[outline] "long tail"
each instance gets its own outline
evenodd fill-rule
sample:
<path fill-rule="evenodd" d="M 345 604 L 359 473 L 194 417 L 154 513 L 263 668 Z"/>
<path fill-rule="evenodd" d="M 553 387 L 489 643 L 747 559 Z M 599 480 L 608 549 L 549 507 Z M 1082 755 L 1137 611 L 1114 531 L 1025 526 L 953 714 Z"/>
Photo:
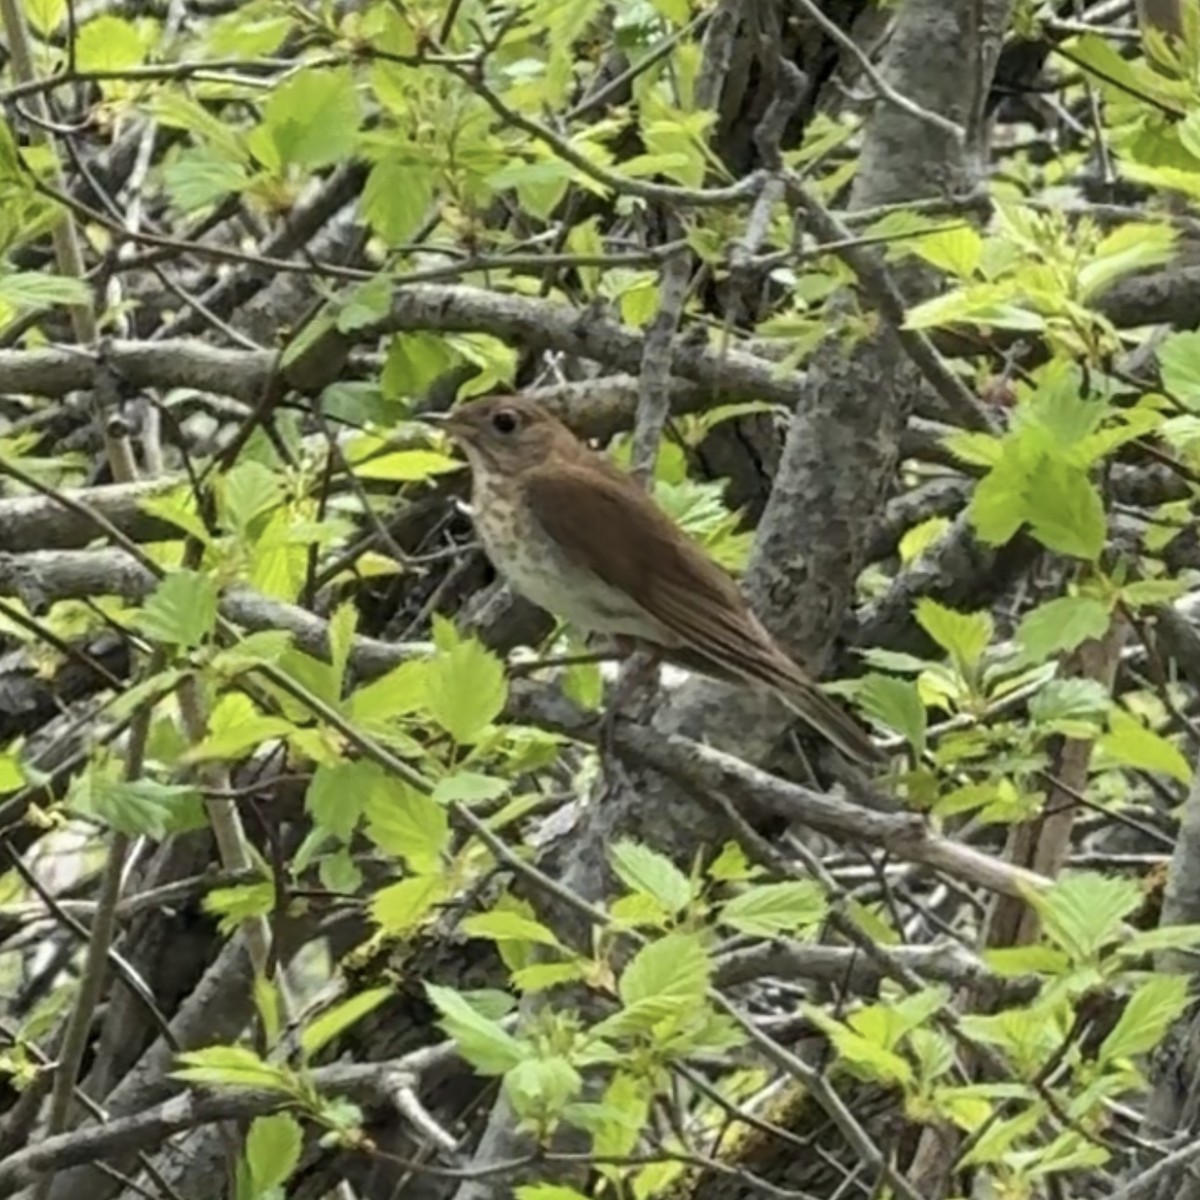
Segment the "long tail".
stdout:
<path fill-rule="evenodd" d="M 692 646 L 677 646 L 662 650 L 664 659 L 688 670 L 726 680 L 757 681 L 773 690 L 792 712 L 829 740 L 850 758 L 866 766 L 875 766 L 887 761 L 886 756 L 871 740 L 865 729 L 803 673 L 801 668 L 765 638 L 738 645 L 741 654 L 721 654 L 721 645 L 710 642 L 703 648 Z"/>
<path fill-rule="evenodd" d="M 812 684 L 794 684 L 786 688 L 776 685 L 774 689 L 790 710 L 824 736 L 849 757 L 866 766 L 878 765 L 887 759 L 859 723 Z"/>

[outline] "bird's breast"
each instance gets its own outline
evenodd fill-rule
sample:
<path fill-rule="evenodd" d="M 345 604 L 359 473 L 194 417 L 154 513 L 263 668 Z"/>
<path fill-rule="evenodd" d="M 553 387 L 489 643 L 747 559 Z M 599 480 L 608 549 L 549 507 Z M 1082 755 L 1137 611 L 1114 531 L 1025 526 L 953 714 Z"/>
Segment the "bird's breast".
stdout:
<path fill-rule="evenodd" d="M 485 482 L 476 482 L 472 494 L 475 527 L 489 559 L 514 590 L 533 603 L 584 632 L 629 636 L 666 645 L 666 632 L 628 594 L 602 580 L 565 551 L 542 527 L 528 507 L 519 503 L 508 488 L 491 487 Z"/>

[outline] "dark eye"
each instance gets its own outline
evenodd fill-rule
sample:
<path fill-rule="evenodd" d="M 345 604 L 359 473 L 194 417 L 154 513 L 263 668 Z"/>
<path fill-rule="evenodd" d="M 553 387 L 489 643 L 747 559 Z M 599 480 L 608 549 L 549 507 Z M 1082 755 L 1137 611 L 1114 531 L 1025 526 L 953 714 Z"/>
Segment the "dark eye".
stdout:
<path fill-rule="evenodd" d="M 511 410 L 501 409 L 492 416 L 492 427 L 499 433 L 503 435 L 511 434 L 516 430 L 518 423 L 517 415 Z"/>

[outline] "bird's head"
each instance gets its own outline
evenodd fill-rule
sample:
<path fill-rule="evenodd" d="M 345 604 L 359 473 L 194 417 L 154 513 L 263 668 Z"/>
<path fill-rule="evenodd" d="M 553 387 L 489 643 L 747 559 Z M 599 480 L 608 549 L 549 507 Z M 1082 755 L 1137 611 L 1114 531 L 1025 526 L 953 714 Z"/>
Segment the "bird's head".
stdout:
<path fill-rule="evenodd" d="M 484 397 L 459 406 L 447 414 L 427 415 L 423 419 L 435 424 L 460 446 L 474 470 L 497 471 L 510 474 L 538 464 L 557 454 L 571 453 L 577 445 L 575 437 L 561 421 L 537 404 L 517 397 Z"/>

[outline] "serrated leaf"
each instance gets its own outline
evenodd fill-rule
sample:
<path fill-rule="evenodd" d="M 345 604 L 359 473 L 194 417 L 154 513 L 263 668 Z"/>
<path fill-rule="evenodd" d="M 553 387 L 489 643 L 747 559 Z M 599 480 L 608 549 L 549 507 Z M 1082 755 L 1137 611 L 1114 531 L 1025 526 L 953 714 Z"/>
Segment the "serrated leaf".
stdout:
<path fill-rule="evenodd" d="M 1170 261 L 1174 254 L 1178 234 L 1164 223 L 1128 222 L 1118 227 L 1104 237 L 1091 258 L 1079 271 L 1078 280 L 1079 299 L 1092 301 L 1115 282 L 1126 276 Z"/>
<path fill-rule="evenodd" d="M 1192 770 L 1185 756 L 1166 738 L 1145 726 L 1136 717 L 1115 706 L 1109 714 L 1109 732 L 1100 738 L 1099 746 L 1106 754 L 1119 763 L 1140 769 L 1165 773 L 1185 783 L 1191 782 Z"/>
<path fill-rule="evenodd" d="M 211 633 L 215 626 L 218 609 L 218 587 L 214 578 L 196 571 L 181 568 L 172 571 L 160 582 L 137 615 L 136 624 L 139 631 L 154 640 L 186 648 L 197 648 Z"/>
<path fill-rule="evenodd" d="M 1029 894 L 1028 899 L 1040 916 L 1047 936 L 1071 956 L 1073 962 L 1082 963 L 1094 959 L 1102 948 L 1120 940 L 1125 919 L 1141 905 L 1143 898 L 1139 884 L 1133 880 L 1107 877 L 1094 873 L 1072 872 L 1064 875 L 1047 891 Z"/>
<path fill-rule="evenodd" d="M 622 973 L 618 992 L 624 1004 L 630 1006 L 649 1000 L 664 1000 L 674 1003 L 700 1002 L 709 983 L 712 966 L 699 939 L 696 935 L 673 933 L 665 936 L 641 948 Z"/>
<path fill-rule="evenodd" d="M 1107 521 L 1100 494 L 1085 471 L 1045 457 L 1040 466 L 1027 481 L 1025 496 L 1028 517 L 1033 535 L 1048 549 L 1094 562 L 1103 549 L 1107 533 Z"/>
<path fill-rule="evenodd" d="M 304 1055 L 310 1059 L 329 1043 L 396 993 L 392 987 L 378 987 L 358 993 L 324 1012 L 305 1025 L 300 1035 L 300 1043 Z"/>
<path fill-rule="evenodd" d="M 1159 1045 L 1170 1027 L 1189 1005 L 1189 981 L 1186 975 L 1156 975 L 1143 982 L 1128 1000 L 1116 1025 L 1102 1043 L 1097 1058 L 1100 1063 L 1148 1053 Z"/>
<path fill-rule="evenodd" d="M 982 240 L 980 234 L 971 226 L 965 223 L 958 227 L 934 232 L 914 240 L 912 248 L 916 255 L 937 268 L 961 279 L 965 279 L 973 275 L 978 268 L 982 257 Z"/>
<path fill-rule="evenodd" d="M 433 792 L 433 799 L 440 804 L 460 803 L 469 806 L 489 803 L 502 797 L 510 788 L 509 781 L 469 771 L 460 771 L 438 781 Z"/>
<path fill-rule="evenodd" d="M 277 898 L 274 885 L 270 880 L 259 883 L 211 890 L 204 898 L 202 905 L 204 911 L 219 916 L 218 929 L 222 934 L 229 934 L 245 921 L 264 916 L 272 912 Z"/>
<path fill-rule="evenodd" d="M 491 912 L 472 915 L 463 921 L 462 927 L 469 936 L 479 937 L 498 942 L 514 941 L 531 943 L 561 950 L 565 950 L 553 932 L 536 920 L 513 911 L 496 910 Z"/>
<path fill-rule="evenodd" d="M 73 277 L 35 272 L 15 272 L 0 275 L 0 299 L 18 308 L 39 311 L 56 304 L 89 304 L 93 295 L 89 286 L 83 281 Z"/>
<path fill-rule="evenodd" d="M 372 788 L 378 785 L 380 772 L 374 764 L 361 761 L 341 761 L 336 763 L 318 765 L 306 791 L 305 807 L 318 825 L 342 841 L 348 841 L 364 811 L 367 795 Z"/>
<path fill-rule="evenodd" d="M 827 914 L 827 902 L 820 886 L 810 880 L 751 886 L 722 906 L 720 917 L 722 922 L 745 933 L 757 936 L 772 937 L 782 934 L 796 935 L 821 923 Z"/>
<path fill-rule="evenodd" d="M 976 669 L 993 636 L 993 621 L 987 612 L 968 614 L 959 612 L 924 596 L 917 604 L 915 612 L 916 620 L 937 645 L 947 652 L 963 675 L 968 676 Z"/>
<path fill-rule="evenodd" d="M 67 0 L 22 0 L 22 6 L 30 24 L 38 34 L 45 36 L 53 32 L 63 21 L 67 12 Z"/>
<path fill-rule="evenodd" d="M 381 849 L 402 857 L 410 870 L 420 873 L 432 873 L 439 869 L 442 857 L 450 843 L 450 826 L 446 810 L 437 801 L 398 779 L 381 774 L 377 782 L 366 795 L 367 837 Z"/>
<path fill-rule="evenodd" d="M 1200 330 L 1173 332 L 1162 341 L 1157 351 L 1164 389 L 1192 409 L 1200 408 Z"/>
<path fill-rule="evenodd" d="M 142 63 L 146 55 L 146 49 L 136 24 L 112 14 L 103 14 L 85 23 L 78 32 L 75 50 L 76 68 L 81 71 L 121 71 Z"/>
<path fill-rule="evenodd" d="M 246 1141 L 245 1156 L 255 1196 L 259 1196 L 281 1186 L 291 1175 L 299 1161 L 303 1140 L 303 1132 L 299 1123 L 290 1113 L 282 1112 L 255 1118 L 251 1124 Z"/>
<path fill-rule="evenodd" d="M 440 1014 L 438 1024 L 456 1043 L 462 1056 L 483 1076 L 503 1075 L 528 1056 L 527 1048 L 490 1017 L 481 1012 L 460 993 L 451 988 L 425 983 L 427 998 Z"/>
<path fill-rule="evenodd" d="M 249 135 L 248 141 L 259 160 L 270 169 L 278 171 L 285 163 L 314 169 L 330 165 L 352 156 L 362 115 L 353 75 L 347 70 L 324 70 L 306 69 L 298 72 L 273 91 L 263 107 L 263 124 Z"/>
<path fill-rule="evenodd" d="M 394 936 L 407 935 L 423 921 L 435 907 L 447 899 L 451 893 L 447 879 L 437 875 L 415 875 L 381 889 L 372 897 L 370 904 L 371 919 L 380 926 L 382 932 Z"/>
<path fill-rule="evenodd" d="M 858 681 L 855 697 L 863 712 L 904 736 L 919 757 L 923 754 L 926 746 L 927 714 L 918 686 L 914 681 L 900 679 L 894 676 L 872 673 Z"/>
<path fill-rule="evenodd" d="M 1108 710 L 1111 700 L 1110 692 L 1099 681 L 1079 678 L 1058 678 L 1049 681 L 1031 700 L 1029 706 L 1031 719 L 1039 723 L 1052 723 L 1058 721 L 1098 721 Z"/>
<path fill-rule="evenodd" d="M 1015 639 L 1021 651 L 1021 662 L 1030 664 L 1041 663 L 1058 654 L 1073 650 L 1087 640 L 1101 638 L 1108 628 L 1110 617 L 1108 605 L 1096 597 L 1086 596 L 1063 596 L 1042 604 L 1024 617 L 1016 632 Z"/>
<path fill-rule="evenodd" d="M 287 1069 L 269 1064 L 247 1047 L 218 1045 L 181 1053 L 176 1058 L 177 1067 L 171 1072 L 173 1077 L 192 1083 L 211 1086 L 239 1087 L 288 1092 L 293 1090 L 293 1083 Z"/>
<path fill-rule="evenodd" d="M 431 660 L 426 675 L 426 703 L 431 716 L 458 744 L 470 744 L 479 739 L 503 710 L 507 697 L 507 686 L 502 662 L 477 640 L 464 640 Z"/>
<path fill-rule="evenodd" d="M 406 242 L 419 228 L 434 201 L 435 192 L 433 172 L 409 156 L 383 158 L 372 167 L 364 186 L 360 203 L 364 217 L 379 237 L 392 246 Z"/>
<path fill-rule="evenodd" d="M 428 664 L 426 660 L 415 659 L 401 664 L 384 675 L 355 689 L 347 699 L 347 714 L 357 722 L 373 725 L 387 722 L 396 717 L 419 712 L 424 706 L 426 694 L 426 675 Z"/>
<path fill-rule="evenodd" d="M 13 752 L 2 752 L 0 756 L 0 795 L 8 794 L 18 790 L 24 786 L 27 780 L 24 768 L 17 754 Z"/>
<path fill-rule="evenodd" d="M 561 1115 L 568 1104 L 582 1092 L 583 1084 L 582 1076 L 566 1058 L 558 1055 L 536 1058 L 528 1057 L 513 1066 L 504 1076 L 504 1091 L 518 1116 L 538 1120 Z"/>
<path fill-rule="evenodd" d="M 70 802 L 82 812 L 94 815 L 112 829 L 130 836 L 145 836 L 159 840 L 174 832 L 182 832 L 202 828 L 206 822 L 201 794 L 194 786 L 166 784 L 147 778 L 132 780 L 110 778 L 95 771 L 80 777 L 69 794 Z"/>
<path fill-rule="evenodd" d="M 683 910 L 693 899 L 692 883 L 669 859 L 644 845 L 629 841 L 620 841 L 610 849 L 609 856 L 615 874 L 631 891 L 651 897 L 668 914 L 675 914 Z"/>

